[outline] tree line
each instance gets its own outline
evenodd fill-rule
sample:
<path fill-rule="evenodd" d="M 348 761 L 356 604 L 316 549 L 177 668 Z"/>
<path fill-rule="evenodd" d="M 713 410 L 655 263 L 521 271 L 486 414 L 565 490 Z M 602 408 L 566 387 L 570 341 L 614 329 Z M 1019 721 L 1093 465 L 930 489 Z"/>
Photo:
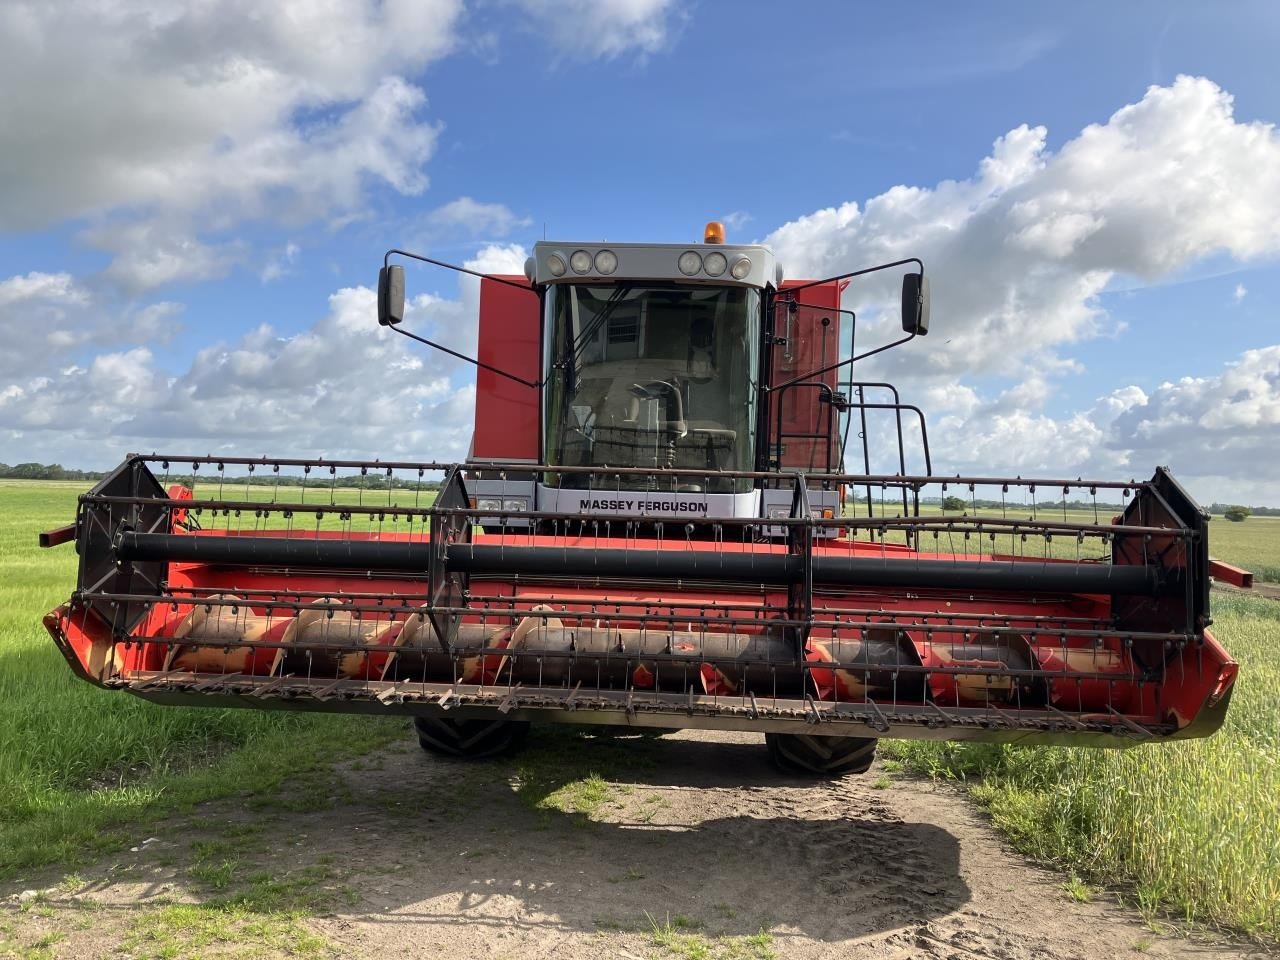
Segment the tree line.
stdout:
<path fill-rule="evenodd" d="M 66 468 L 59 464 L 45 464 L 29 462 L 12 465 L 0 463 L 0 479 L 94 481 L 102 479 L 107 472 Z M 314 472 L 305 477 L 300 471 L 277 474 L 268 470 L 262 473 L 221 476 L 226 484 L 258 486 L 299 486 L 305 481 L 308 486 L 328 486 L 333 480 L 326 471 Z M 398 477 L 372 472 L 365 476 L 346 474 L 337 477 L 336 485 L 343 487 L 361 487 L 365 489 L 437 489 L 441 485 L 439 480 Z M 220 480 L 219 472 L 210 467 L 208 472 L 178 474 L 174 473 L 157 474 L 163 483 L 190 485 L 194 483 L 208 484 Z"/>
<path fill-rule="evenodd" d="M 99 471 L 89 471 L 66 468 L 59 464 L 45 464 L 29 462 L 12 465 L 0 463 L 0 479 L 47 480 L 99 480 L 106 474 Z"/>

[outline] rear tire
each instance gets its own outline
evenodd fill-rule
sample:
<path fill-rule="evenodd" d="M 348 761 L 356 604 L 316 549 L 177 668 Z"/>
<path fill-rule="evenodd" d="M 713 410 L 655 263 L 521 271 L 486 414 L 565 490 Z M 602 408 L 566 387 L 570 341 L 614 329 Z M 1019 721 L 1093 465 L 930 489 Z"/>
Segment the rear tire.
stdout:
<path fill-rule="evenodd" d="M 519 748 L 527 736 L 531 725 L 527 722 L 485 718 L 477 719 L 450 719 L 434 717 L 414 717 L 414 724 L 421 748 L 429 753 L 458 760 L 485 760 L 509 753 Z"/>
<path fill-rule="evenodd" d="M 765 733 L 766 746 L 775 765 L 784 771 L 814 777 L 838 777 L 866 772 L 874 759 L 877 742 L 876 738 L 869 738 Z"/>

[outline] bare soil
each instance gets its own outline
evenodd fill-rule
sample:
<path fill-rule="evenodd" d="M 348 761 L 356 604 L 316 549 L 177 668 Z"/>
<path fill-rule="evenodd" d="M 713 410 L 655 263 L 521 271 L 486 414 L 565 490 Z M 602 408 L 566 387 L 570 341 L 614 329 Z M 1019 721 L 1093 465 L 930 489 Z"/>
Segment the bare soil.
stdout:
<path fill-rule="evenodd" d="M 314 780 L 300 781 L 284 796 L 206 805 L 193 816 L 175 819 L 131 849 L 20 905 L 11 896 L 0 915 L 0 955 L 51 939 L 46 956 L 277 956 L 575 958 L 914 958 L 1048 960 L 1154 957 L 1236 958 L 1265 955 L 1259 947 L 1195 940 L 1166 928 L 1153 929 L 1107 894 L 1080 903 L 1067 894 L 1063 875 L 1026 862 L 998 837 L 977 808 L 952 786 L 871 774 L 818 783 L 780 775 L 770 766 L 760 736 L 685 732 L 660 738 L 585 738 L 570 732 L 536 730 L 526 754 L 481 766 L 440 761 L 405 742 Z M 319 945 L 240 921 L 213 935 L 161 927 L 159 903 L 240 903 L 270 919 L 299 909 L 302 929 L 323 938 Z M 583 782 L 581 772 L 595 765 L 604 777 Z"/>
<path fill-rule="evenodd" d="M 1251 588 L 1240 588 L 1228 583 L 1220 581 L 1213 581 L 1212 588 L 1227 593 L 1233 593 L 1259 596 L 1267 599 L 1280 600 L 1280 584 L 1255 580 Z"/>

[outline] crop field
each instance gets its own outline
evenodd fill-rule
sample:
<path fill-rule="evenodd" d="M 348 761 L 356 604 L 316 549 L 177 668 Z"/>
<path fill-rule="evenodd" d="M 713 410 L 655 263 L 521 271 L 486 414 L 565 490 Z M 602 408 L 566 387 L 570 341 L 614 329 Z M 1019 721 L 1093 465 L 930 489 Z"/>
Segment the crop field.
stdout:
<path fill-rule="evenodd" d="M 24 868 L 52 862 L 74 863 L 98 852 L 118 848 L 127 838 L 112 828 L 128 822 L 136 823 L 206 798 L 280 782 L 296 771 L 361 750 L 397 734 L 404 724 L 357 718 L 156 707 L 132 697 L 113 695 L 74 678 L 41 625 L 42 616 L 66 599 L 74 583 L 76 554 L 70 545 L 44 551 L 36 546 L 37 533 L 72 520 L 82 483 L 0 481 L 0 880 Z M 254 757 L 272 756 L 271 764 L 256 763 Z"/>
<path fill-rule="evenodd" d="M 1176 745 L 1116 751 L 1076 749 L 1026 750 L 1006 747 L 920 742 L 892 742 L 882 745 L 881 755 L 914 771 L 942 777 L 975 780 L 972 792 L 1023 851 L 1057 862 L 1097 883 L 1124 885 L 1146 911 L 1171 910 L 1184 917 L 1248 931 L 1270 940 L 1280 939 L 1280 803 L 1280 704 L 1274 694 L 1280 681 L 1280 603 L 1245 595 L 1214 595 L 1214 632 L 1242 665 L 1226 728 L 1213 738 Z M 1259 581 L 1280 582 L 1280 517 L 1254 517 L 1236 523 L 1215 515 L 1209 525 L 1210 555 L 1254 572 Z M 919 546 L 927 552 L 1085 558 L 1099 555 L 1106 547 L 1099 541 L 1001 535 L 969 538 L 945 531 L 923 539 Z M 1010 509 L 1006 511 L 976 510 L 968 515 L 1105 524 L 1118 509 Z M 895 516 L 900 505 L 876 504 L 875 516 Z M 963 515 L 931 504 L 920 511 L 929 515 Z M 885 540 L 903 542 L 901 534 Z"/>
<path fill-rule="evenodd" d="M 295 774 L 362 753 L 404 735 L 404 722 L 357 718 L 156 707 L 131 697 L 102 692 L 74 678 L 40 626 L 40 617 L 66 598 L 74 579 L 75 553 L 70 546 L 41 552 L 35 534 L 71 520 L 82 484 L 0 481 L 0 879 L 19 877 L 46 863 L 70 867 L 135 840 L 147 823 L 204 800 L 273 788 Z M 1024 851 L 1059 863 L 1083 884 L 1112 885 L 1145 909 L 1240 930 L 1272 943 L 1280 938 L 1280 737 L 1280 603 L 1240 595 L 1214 596 L 1215 632 L 1243 665 L 1225 730 L 1210 740 L 1121 751 L 1039 750 L 905 743 L 884 746 L 885 771 L 904 770 L 971 781 L 974 795 Z M 1210 529 L 1212 554 L 1280 581 L 1280 518 L 1253 518 L 1238 524 L 1215 518 Z M 390 518 L 345 520 L 326 510 L 324 518 L 295 516 L 294 523 L 330 525 L 394 523 Z M 343 502 L 388 502 L 388 491 L 336 491 Z M 425 507 L 432 493 L 396 490 L 390 500 Z M 204 522 L 253 525 L 259 518 L 228 516 Z M 281 495 L 268 487 L 248 488 L 248 500 Z M 307 494 L 327 503 L 327 490 Z"/>
<path fill-rule="evenodd" d="M 919 773 L 974 780 L 973 793 L 1020 849 L 1073 870 L 1087 882 L 1127 888 L 1138 906 L 1154 914 L 1168 909 L 1180 917 L 1247 931 L 1272 942 L 1280 938 L 1280 769 L 1280 706 L 1274 694 L 1280 681 L 1280 602 L 1249 597 L 1214 595 L 1215 633 L 1242 665 L 1225 727 L 1215 737 L 1175 745 L 1141 746 L 1121 751 L 1076 749 L 1031 750 L 992 746 L 904 742 L 886 743 L 881 754 Z"/>
<path fill-rule="evenodd" d="M 1083 543 L 1072 537 L 1055 537 L 1051 542 L 1035 535 L 990 534 L 965 536 L 962 532 L 942 530 L 922 535 L 919 548 L 926 552 L 1076 559 L 1100 558 L 1107 555 L 1107 547 L 1097 537 L 1087 536 Z M 1253 572 L 1258 579 L 1280 584 L 1280 517 L 1251 517 L 1243 522 L 1233 522 L 1214 514 L 1209 523 L 1210 555 Z M 922 504 L 920 512 L 925 516 L 978 520 L 988 517 L 1014 521 L 1031 519 L 1078 524 L 1108 525 L 1120 507 L 1100 506 L 1096 509 L 1011 506 L 1007 509 L 943 510 L 938 504 Z M 893 518 L 903 515 L 901 502 L 878 502 L 873 503 L 872 516 L 867 518 L 865 506 L 847 505 L 844 515 L 869 522 L 879 518 Z M 882 534 L 874 529 L 860 529 L 859 538 L 878 537 L 891 544 L 906 544 L 906 536 L 899 530 Z"/>
<path fill-rule="evenodd" d="M 1257 579 L 1280 584 L 1280 517 L 1252 517 L 1243 522 L 1232 522 L 1215 515 L 1210 526 L 1211 555 L 1254 572 Z"/>
<path fill-rule="evenodd" d="M 1024 750 L 1006 747 L 897 741 L 883 745 L 882 754 L 914 771 L 976 781 L 972 792 L 1021 849 L 1080 873 L 1092 882 L 1124 885 L 1145 910 L 1171 909 L 1182 917 L 1249 931 L 1271 941 L 1280 938 L 1280 793 L 1280 704 L 1274 694 L 1280 681 L 1280 603 L 1245 595 L 1214 595 L 1215 633 L 1242 665 L 1226 727 L 1216 737 L 1177 745 L 1112 751 L 1078 749 Z M 1256 517 L 1236 523 L 1215 515 L 1209 527 L 1210 555 L 1253 571 L 1258 580 L 1280 582 L 1280 518 Z M 1101 546 L 1096 540 L 1081 549 L 1073 539 L 1016 538 L 1004 535 L 972 541 L 945 532 L 920 544 L 922 550 L 951 553 L 998 553 L 1062 558 L 1096 556 Z M 1109 511 L 1039 510 L 1038 517 L 1077 523 L 1107 523 Z M 921 512 L 943 514 L 936 505 Z M 997 516 L 1033 516 L 1008 512 Z"/>

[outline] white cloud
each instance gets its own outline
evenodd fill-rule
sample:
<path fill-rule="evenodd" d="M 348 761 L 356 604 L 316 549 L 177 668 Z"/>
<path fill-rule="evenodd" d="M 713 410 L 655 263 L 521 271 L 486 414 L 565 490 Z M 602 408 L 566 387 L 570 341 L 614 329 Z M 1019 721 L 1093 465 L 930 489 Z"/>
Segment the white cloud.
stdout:
<path fill-rule="evenodd" d="M 1237 284 L 1233 292 L 1233 298 L 1236 303 L 1241 302 L 1247 295 L 1248 291 L 1243 283 L 1237 283 Z"/>
<path fill-rule="evenodd" d="M 96 226 L 83 234 L 83 239 L 115 255 L 103 275 L 129 295 L 139 294 L 171 282 L 198 281 L 225 276 L 245 255 L 245 245 L 238 240 L 210 245 L 197 239 L 190 224 L 164 219 L 153 218 L 148 220 L 129 222 L 122 220 Z"/>
<path fill-rule="evenodd" d="M 1168 466 L 1203 502 L 1222 501 L 1280 504 L 1280 459 L 1271 454 L 1280 447 L 1280 349 L 1279 345 L 1244 352 L 1216 373 L 1163 382 L 1149 392 L 1136 385 L 1122 386 L 1101 397 L 1086 409 L 1053 414 L 1039 411 L 1045 398 L 1043 381 L 1029 380 L 988 401 L 961 384 L 925 390 L 924 402 L 931 412 L 930 435 L 937 472 L 989 475 L 1000 473 L 1075 478 L 1147 478 L 1158 464 Z M 874 436 L 883 457 L 885 438 L 882 431 Z"/>
<path fill-rule="evenodd" d="M 297 262 L 301 249 L 298 244 L 290 241 L 270 256 L 259 273 L 260 279 L 264 284 L 287 276 L 292 272 L 293 265 Z"/>
<path fill-rule="evenodd" d="M 524 264 L 529 255 L 527 250 L 519 244 L 509 244 L 507 245 L 490 245 L 483 248 L 472 258 L 466 261 L 463 265 L 470 269 L 485 273 L 523 275 Z"/>
<path fill-rule="evenodd" d="M 87 368 L 73 367 L 55 375 L 17 383 L 18 395 L 0 399 L 0 432 L 42 451 L 40 457 L 104 465 L 120 458 L 126 450 L 157 447 L 253 453 L 408 456 L 455 456 L 464 453 L 470 422 L 453 414 L 450 370 L 442 358 L 377 328 L 373 291 L 349 287 L 331 296 L 327 315 L 303 333 L 285 338 L 263 325 L 232 344 L 216 344 L 200 350 L 187 370 L 175 377 L 162 369 L 146 347 L 98 355 Z M 413 314 L 425 305 L 421 297 L 413 305 L 409 321 L 430 335 L 436 325 Z"/>
<path fill-rule="evenodd" d="M 641 56 L 658 53 L 667 48 L 678 31 L 680 15 L 673 0 L 507 0 L 532 18 L 538 31 L 546 35 L 564 58 L 574 60 L 611 59 L 633 51 Z"/>
<path fill-rule="evenodd" d="M 22 447 L 37 459 L 103 467 L 117 461 L 126 450 L 162 448 L 248 454 L 355 456 L 413 459 L 462 458 L 472 431 L 474 371 L 469 365 L 377 327 L 374 292 L 361 287 L 340 289 L 329 298 L 328 312 L 307 330 L 286 337 L 264 324 L 232 342 L 202 348 L 186 370 L 175 374 L 164 367 L 146 345 L 100 353 L 86 363 L 5 371 L 9 384 L 0 391 L 0 448 Z M 458 300 L 410 291 L 405 327 L 463 352 L 475 351 L 479 279 L 461 276 Z M 527 253 L 521 246 L 492 246 L 484 248 L 464 265 L 483 272 L 520 273 Z M 173 317 L 174 305 L 161 303 L 129 316 L 123 326 L 146 331 L 157 340 Z M 59 280 L 13 278 L 34 289 L 66 289 Z"/>
<path fill-rule="evenodd" d="M 1272 350 L 1250 352 L 1220 376 L 1176 381 L 1148 393 L 1134 385 L 1115 390 L 1084 411 L 1050 411 L 1055 376 L 1081 369 L 1069 345 L 1123 329 L 1103 308 L 1098 297 L 1116 277 L 1164 279 L 1214 254 L 1242 261 L 1280 253 L 1280 137 L 1270 123 L 1236 121 L 1230 96 L 1205 78 L 1180 77 L 1169 87 L 1157 87 L 1051 152 L 1044 127 L 1018 126 L 999 139 L 971 178 L 923 187 L 897 186 L 863 203 L 848 202 L 809 214 L 782 226 L 769 237 L 790 276 L 825 276 L 876 263 L 920 255 L 932 279 L 933 309 L 930 337 L 863 365 L 861 376 L 893 380 L 930 408 L 935 468 L 942 472 L 1148 475 L 1156 463 L 1168 463 L 1208 495 L 1229 476 L 1280 503 L 1280 460 L 1260 453 L 1280 446 L 1272 416 L 1277 392 L 1263 370 L 1280 368 Z M 886 282 L 854 280 L 845 304 L 859 311 L 859 344 L 887 341 L 896 328 L 896 308 Z M 986 396 L 961 379 L 983 377 L 1002 377 L 1016 384 L 999 396 Z"/>
<path fill-rule="evenodd" d="M 88 293 L 80 287 L 69 273 L 63 272 L 53 274 L 35 271 L 23 275 L 17 275 L 0 282 L 0 309 L 24 302 L 42 302 L 47 304 L 82 305 L 88 301 Z"/>
<path fill-rule="evenodd" d="M 425 171 L 442 127 L 426 118 L 426 93 L 408 79 L 469 41 L 461 35 L 462 0 L 289 0 L 262 5 L 254 0 L 165 4 L 134 0 L 103 0 L 66 7 L 37 0 L 12 0 L 0 6 L 0 127 L 6 134 L 0 157 L 0 231 L 37 231 L 69 220 L 86 222 L 81 238 L 112 256 L 104 276 L 129 296 L 172 282 L 216 279 L 251 257 L 242 235 L 244 224 L 263 221 L 294 227 L 319 220 L 342 225 L 361 215 L 370 184 L 415 196 L 429 186 Z M 656 53 L 669 44 L 680 16 L 672 0 L 514 0 L 536 31 L 565 57 L 587 59 Z M 464 198 L 438 211 L 444 225 L 500 238 L 527 222 L 502 206 Z"/>
<path fill-rule="evenodd" d="M 908 352 L 887 355 L 881 368 L 916 377 L 993 373 L 1016 377 L 1062 365 L 1061 347 L 1117 328 L 1096 299 L 1115 275 L 1164 278 L 1215 252 L 1245 259 L 1280 252 L 1280 137 L 1270 124 L 1234 120 L 1231 97 L 1207 79 L 1181 76 L 1171 87 L 1151 87 L 1141 101 L 1118 110 L 1105 123 L 1090 125 L 1055 153 L 1046 148 L 1046 128 L 1021 125 L 999 138 L 972 178 L 924 187 L 897 186 L 861 205 L 853 201 L 818 211 L 784 225 L 765 239 L 774 245 L 790 276 L 825 276 L 876 263 L 920 255 L 933 280 L 933 338 Z M 888 302 L 883 283 L 855 281 L 849 299 L 866 315 Z"/>
<path fill-rule="evenodd" d="M 735 232 L 754 219 L 750 213 L 740 210 L 736 210 L 725 214 L 719 218 L 725 226 L 727 231 Z"/>
<path fill-rule="evenodd" d="M 468 196 L 463 196 L 431 211 L 426 218 L 427 226 L 439 231 L 459 232 L 471 237 L 488 235 L 503 237 L 520 227 L 528 226 L 531 222 L 528 217 L 519 217 L 503 203 L 479 202 Z"/>
<path fill-rule="evenodd" d="M 1115 418 L 1110 443 L 1139 459 L 1163 458 L 1184 465 L 1189 473 L 1213 472 L 1225 476 L 1248 477 L 1280 483 L 1280 460 L 1273 452 L 1280 449 L 1280 345 L 1246 351 L 1218 375 L 1184 378 L 1160 384 L 1144 402 L 1135 402 Z"/>
<path fill-rule="evenodd" d="M 89 337 L 85 317 L 91 295 L 67 273 L 30 272 L 0 281 L 0 341 L 5 345 L 0 354 L 0 381 L 44 368 L 48 358 L 60 356 Z"/>
<path fill-rule="evenodd" d="M 312 219 L 355 206 L 368 181 L 381 181 L 403 193 L 418 193 L 427 185 L 422 166 L 432 152 L 438 129 L 419 118 L 425 95 L 395 74 L 413 72 L 450 51 L 460 10 L 460 0 L 331 0 L 324 2 L 157 4 L 119 0 L 65 8 L 41 2 L 11 2 L 0 7 L 0 129 L 7 131 L 0 159 L 0 230 L 35 230 L 71 218 L 96 218 L 86 237 L 115 255 L 110 275 L 132 290 L 174 280 L 217 276 L 236 252 L 201 238 L 258 218 Z"/>

